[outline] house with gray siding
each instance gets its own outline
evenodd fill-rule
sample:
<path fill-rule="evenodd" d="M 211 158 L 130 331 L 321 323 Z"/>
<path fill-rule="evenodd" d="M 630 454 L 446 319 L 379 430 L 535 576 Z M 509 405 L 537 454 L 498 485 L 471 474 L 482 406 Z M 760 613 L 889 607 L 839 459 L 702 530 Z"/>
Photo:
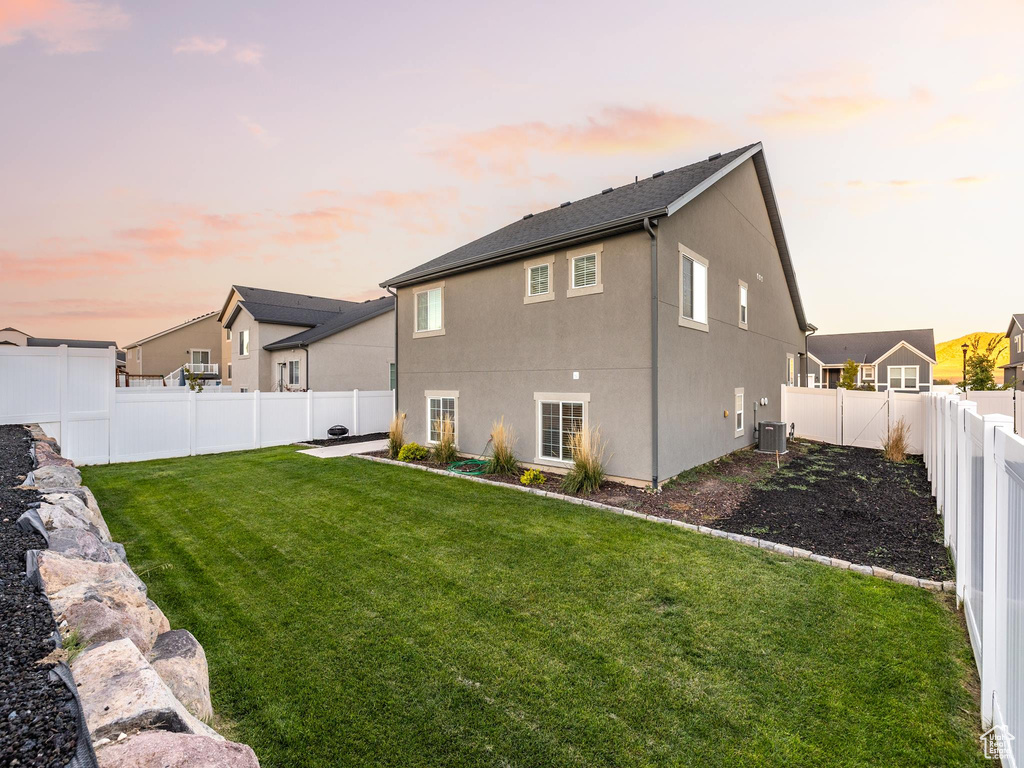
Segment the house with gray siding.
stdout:
<path fill-rule="evenodd" d="M 388 390 L 394 381 L 394 298 L 390 296 L 358 302 L 235 285 L 231 289 L 218 317 L 223 333 L 222 372 L 234 391 L 306 391 Z"/>
<path fill-rule="evenodd" d="M 808 385 L 820 388 L 837 388 L 844 365 L 851 359 L 858 364 L 857 386 L 870 385 L 879 391 L 926 392 L 931 390 L 933 367 L 936 363 L 933 329 L 908 330 L 822 335 L 810 335 L 807 340 L 808 368 Z"/>
<path fill-rule="evenodd" d="M 1006 335 L 1009 341 L 1009 350 L 1010 358 L 1009 363 L 1003 366 L 1003 385 L 1010 385 L 1014 388 L 1024 390 L 1024 313 L 1012 315 Z"/>
<path fill-rule="evenodd" d="M 524 464 L 558 472 L 571 466 L 570 434 L 582 428 L 599 427 L 607 446 L 605 457 L 608 476 L 638 484 L 658 484 L 690 468 L 752 444 L 756 422 L 780 419 L 780 385 L 800 382 L 809 330 L 762 145 L 758 143 L 617 187 L 529 216 L 396 276 L 381 285 L 397 295 L 398 408 L 407 413 L 406 439 L 428 444 L 437 439 L 437 421 L 446 414 L 454 420 L 460 453 L 485 456 L 492 423 L 502 417 L 518 434 L 517 455 Z"/>

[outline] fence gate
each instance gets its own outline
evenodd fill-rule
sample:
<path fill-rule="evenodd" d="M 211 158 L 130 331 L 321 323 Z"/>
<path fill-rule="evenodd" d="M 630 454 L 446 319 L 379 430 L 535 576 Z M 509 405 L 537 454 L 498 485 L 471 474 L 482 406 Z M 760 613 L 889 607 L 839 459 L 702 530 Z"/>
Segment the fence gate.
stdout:
<path fill-rule="evenodd" d="M 886 436 L 888 427 L 890 402 L 886 393 L 847 390 L 842 393 L 842 428 L 841 445 L 873 448 L 878 448 Z"/>

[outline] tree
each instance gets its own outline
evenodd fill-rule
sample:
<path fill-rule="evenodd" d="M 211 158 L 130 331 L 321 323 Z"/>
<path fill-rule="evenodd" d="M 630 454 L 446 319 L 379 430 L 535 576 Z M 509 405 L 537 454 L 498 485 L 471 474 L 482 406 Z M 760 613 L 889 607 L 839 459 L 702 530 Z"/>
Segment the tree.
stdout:
<path fill-rule="evenodd" d="M 187 383 L 190 390 L 198 393 L 202 393 L 204 388 L 204 382 L 202 378 L 197 375 L 186 365 L 184 368 Z"/>
<path fill-rule="evenodd" d="M 970 339 L 966 367 L 966 380 L 959 383 L 960 387 L 975 391 L 988 391 L 997 389 L 994 372 L 997 360 L 1003 349 L 1003 344 L 1006 340 L 1005 337 L 995 336 L 990 337 L 986 343 L 982 344 L 982 338 L 980 334 L 976 334 Z"/>
<path fill-rule="evenodd" d="M 857 389 L 857 377 L 859 369 L 859 365 L 853 359 L 848 359 L 843 367 L 838 387 L 850 390 Z"/>

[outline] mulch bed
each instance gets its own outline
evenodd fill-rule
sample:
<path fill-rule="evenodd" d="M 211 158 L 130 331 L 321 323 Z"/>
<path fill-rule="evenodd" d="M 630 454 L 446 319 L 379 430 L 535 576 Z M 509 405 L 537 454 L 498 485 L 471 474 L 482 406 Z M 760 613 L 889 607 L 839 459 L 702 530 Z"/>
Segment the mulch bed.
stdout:
<path fill-rule="evenodd" d="M 351 443 L 358 443 L 385 439 L 389 436 L 387 432 L 380 432 L 354 436 L 349 435 L 341 438 L 335 438 L 308 440 L 303 440 L 303 444 L 321 447 L 339 445 Z"/>
<path fill-rule="evenodd" d="M 0 766 L 65 766 L 73 757 L 76 744 L 76 723 L 70 709 L 72 697 L 62 683 L 49 681 L 48 674 L 53 665 L 42 661 L 54 650 L 53 635 L 56 627 L 47 599 L 25 579 L 25 551 L 46 548 L 45 540 L 37 532 L 27 533 L 17 527 L 16 520 L 38 496 L 35 492 L 13 490 L 32 468 L 29 453 L 30 439 L 28 431 L 19 426 L 0 426 Z"/>
<path fill-rule="evenodd" d="M 660 494 L 609 481 L 587 499 L 636 511 L 761 538 L 866 565 L 873 565 L 921 578 L 942 581 L 953 577 L 924 466 L 916 456 L 901 465 L 885 461 L 880 451 L 791 440 L 788 453 L 778 457 L 745 449 L 688 471 L 664 485 Z M 562 493 L 559 474 L 544 472 L 547 481 L 536 488 Z M 483 475 L 486 479 L 519 486 L 518 477 Z M 413 463 L 443 469 L 447 466 L 427 460 Z M 373 451 L 367 455 L 387 457 L 387 451 Z"/>

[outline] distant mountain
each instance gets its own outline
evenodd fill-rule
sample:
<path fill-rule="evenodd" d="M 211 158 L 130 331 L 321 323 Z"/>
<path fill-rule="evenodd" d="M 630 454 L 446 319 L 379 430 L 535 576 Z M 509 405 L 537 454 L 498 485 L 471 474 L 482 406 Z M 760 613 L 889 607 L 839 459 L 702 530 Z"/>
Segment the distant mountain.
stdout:
<path fill-rule="evenodd" d="M 1004 333 L 977 332 L 968 334 L 958 338 L 936 344 L 936 355 L 937 365 L 933 366 L 933 378 L 938 379 L 948 379 L 954 383 L 960 381 L 963 376 L 963 353 L 960 347 L 965 343 L 970 344 L 975 337 L 981 337 L 980 347 L 984 350 L 990 338 L 999 337 L 1003 342 L 1001 350 L 997 357 L 995 377 L 997 383 L 1002 383 L 1002 373 L 997 367 L 1009 363 L 1009 345 Z"/>

